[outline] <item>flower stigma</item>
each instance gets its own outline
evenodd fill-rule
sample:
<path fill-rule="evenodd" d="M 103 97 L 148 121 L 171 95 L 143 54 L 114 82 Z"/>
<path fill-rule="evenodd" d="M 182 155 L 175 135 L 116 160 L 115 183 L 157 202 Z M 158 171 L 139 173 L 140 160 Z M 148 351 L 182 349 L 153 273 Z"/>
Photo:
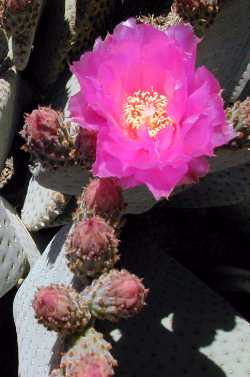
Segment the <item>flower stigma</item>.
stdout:
<path fill-rule="evenodd" d="M 131 131 L 135 131 L 141 129 L 145 124 L 148 130 L 149 136 L 153 138 L 157 136 L 158 132 L 165 128 L 174 124 L 173 120 L 166 114 L 166 110 L 168 102 L 168 100 L 166 96 L 158 93 L 157 91 L 145 91 L 139 90 L 135 92 L 134 91 L 133 95 L 127 97 L 126 103 L 123 109 L 126 130 Z"/>

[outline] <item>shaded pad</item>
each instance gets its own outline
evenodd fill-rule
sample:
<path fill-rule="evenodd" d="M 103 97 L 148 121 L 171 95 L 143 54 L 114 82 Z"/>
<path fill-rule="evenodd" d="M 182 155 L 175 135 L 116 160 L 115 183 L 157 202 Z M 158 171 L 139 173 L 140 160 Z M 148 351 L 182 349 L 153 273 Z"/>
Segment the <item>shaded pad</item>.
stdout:
<path fill-rule="evenodd" d="M 168 204 L 169 206 L 183 208 L 201 208 L 223 206 L 227 206 L 239 203 L 249 198 L 250 190 L 250 164 L 246 164 L 236 167 L 208 175 L 197 184 L 189 188 L 178 195 L 172 197 Z"/>
<path fill-rule="evenodd" d="M 27 259 L 32 266 L 40 255 L 33 240 L 22 223 L 12 207 L 2 198 L 0 198 L 0 297 L 1 297 L 12 288 L 14 287 L 19 279 L 23 277 L 28 266 Z"/>
<path fill-rule="evenodd" d="M 247 67 L 250 60 L 250 41 L 249 24 L 250 4 L 249 0 L 227 0 L 222 8 L 221 12 L 217 15 L 215 23 L 210 27 L 198 49 L 198 65 L 204 65 L 216 75 L 220 82 L 221 86 L 224 90 L 223 95 L 226 100 L 235 100 L 239 97 L 247 82 L 248 76 L 244 83 L 239 81 L 247 70 Z"/>
<path fill-rule="evenodd" d="M 113 353 L 120 363 L 117 374 L 122 377 L 128 376 L 161 377 L 184 377 L 188 376 L 197 377 L 247 377 L 249 372 L 249 361 L 250 329 L 248 323 L 240 317 L 230 305 L 170 257 L 162 250 L 154 250 L 152 246 L 142 250 L 127 250 L 123 256 L 123 266 L 139 276 L 144 277 L 145 284 L 151 291 L 147 305 L 143 313 L 133 319 L 114 324 L 106 322 L 98 322 L 97 329 L 105 332 L 106 339 L 113 342 Z M 36 322 L 31 305 L 32 299 L 37 287 L 53 283 L 71 283 L 73 276 L 67 268 L 62 245 L 69 228 L 65 226 L 47 248 L 45 252 L 17 293 L 14 304 L 14 314 L 18 337 L 19 353 L 20 364 L 19 369 L 20 377 L 46 377 L 51 369 L 57 367 L 60 358 L 59 352 L 63 350 L 63 339 L 52 332 L 48 331 Z"/>

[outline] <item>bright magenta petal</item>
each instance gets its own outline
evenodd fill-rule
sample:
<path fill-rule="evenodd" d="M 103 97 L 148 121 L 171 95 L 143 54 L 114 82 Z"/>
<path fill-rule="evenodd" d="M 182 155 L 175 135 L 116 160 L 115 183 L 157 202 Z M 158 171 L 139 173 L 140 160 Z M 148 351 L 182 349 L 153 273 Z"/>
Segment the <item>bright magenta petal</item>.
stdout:
<path fill-rule="evenodd" d="M 102 177 L 117 177 L 124 188 L 146 185 L 157 199 L 161 197 L 168 197 L 175 187 L 181 184 L 195 182 L 209 171 L 207 156 L 213 156 L 215 148 L 226 143 L 235 136 L 233 129 L 226 121 L 220 86 L 217 80 L 205 67 L 195 68 L 196 51 L 199 40 L 194 34 L 191 26 L 183 24 L 168 28 L 164 33 L 149 25 L 136 24 L 135 19 L 129 19 L 116 27 L 112 35 L 108 35 L 104 41 L 97 39 L 92 52 L 84 53 L 79 62 L 73 63 L 72 72 L 77 76 L 81 88 L 78 94 L 71 98 L 70 107 L 72 117 L 84 128 L 93 129 L 97 134 L 96 160 L 92 167 L 93 174 Z"/>

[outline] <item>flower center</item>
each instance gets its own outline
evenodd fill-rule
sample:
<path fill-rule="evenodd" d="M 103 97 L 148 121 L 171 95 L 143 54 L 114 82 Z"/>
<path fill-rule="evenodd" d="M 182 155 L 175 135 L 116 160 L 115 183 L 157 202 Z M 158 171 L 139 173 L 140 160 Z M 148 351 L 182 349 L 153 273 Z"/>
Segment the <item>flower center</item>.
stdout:
<path fill-rule="evenodd" d="M 155 91 L 142 91 L 140 90 L 135 92 L 132 96 L 127 96 L 127 101 L 123 109 L 124 116 L 125 122 L 125 127 L 130 131 L 135 131 L 140 129 L 146 124 L 148 131 L 150 137 L 155 137 L 159 131 L 174 123 L 172 119 L 166 114 L 166 110 L 168 102 L 167 96 L 162 95 Z"/>

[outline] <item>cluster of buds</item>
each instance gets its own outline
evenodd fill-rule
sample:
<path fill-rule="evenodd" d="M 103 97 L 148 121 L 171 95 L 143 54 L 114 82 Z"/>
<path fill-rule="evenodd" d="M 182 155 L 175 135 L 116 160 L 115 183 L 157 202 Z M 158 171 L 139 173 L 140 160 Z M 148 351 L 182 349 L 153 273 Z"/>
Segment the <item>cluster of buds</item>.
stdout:
<path fill-rule="evenodd" d="M 88 324 L 91 317 L 113 321 L 118 321 L 119 319 L 132 317 L 138 313 L 143 309 L 148 292 L 142 283 L 141 279 L 125 270 L 113 270 L 102 275 L 97 279 L 93 281 L 91 285 L 85 288 L 81 293 L 77 293 L 73 288 L 66 287 L 62 285 L 52 285 L 47 287 L 43 287 L 38 290 L 33 301 L 33 307 L 37 320 L 51 330 L 64 333 L 72 333 L 83 330 Z"/>
<path fill-rule="evenodd" d="M 119 242 L 117 235 L 119 221 L 124 205 L 121 187 L 117 184 L 116 180 L 109 178 L 100 179 L 96 178 L 91 181 L 86 187 L 78 200 L 78 208 L 75 214 L 75 224 L 72 232 L 67 238 L 66 256 L 68 260 L 68 265 L 71 271 L 84 280 L 87 277 L 96 277 L 112 269 L 119 258 L 117 249 Z"/>
<path fill-rule="evenodd" d="M 111 345 L 104 340 L 102 335 L 98 333 L 92 328 L 88 328 L 95 318 L 100 319 L 114 321 L 134 316 L 143 309 L 148 291 L 144 286 L 141 279 L 125 270 L 112 269 L 119 258 L 118 254 L 117 223 L 124 206 L 121 189 L 114 179 L 106 179 L 94 179 L 84 190 L 81 200 L 82 207 L 78 211 L 78 221 L 74 224 L 66 242 L 66 256 L 70 270 L 86 282 L 86 278 L 97 278 L 92 283 L 79 293 L 72 288 L 61 285 L 52 285 L 38 290 L 33 301 L 33 307 L 38 321 L 49 329 L 65 334 L 84 333 L 84 336 L 77 335 L 68 351 L 62 357 L 60 367 L 52 371 L 49 377 L 112 377 L 114 373 L 114 368 L 117 364 L 110 353 Z M 83 212 L 79 216 L 79 211 Z"/>
<path fill-rule="evenodd" d="M 240 102 L 240 101 L 235 102 L 231 107 L 228 107 L 226 111 L 227 113 L 228 120 L 232 123 L 234 128 L 237 133 L 237 137 L 231 143 L 232 146 L 240 147 L 247 146 L 250 144 L 250 97 L 247 97 L 244 101 Z"/>
<path fill-rule="evenodd" d="M 80 163 L 89 167 L 90 167 L 95 158 L 96 138 L 94 133 L 90 131 L 82 130 L 74 123 L 69 121 L 65 121 L 61 112 L 56 111 L 49 107 L 39 107 L 38 109 L 33 111 L 25 116 L 25 123 L 20 135 L 25 139 L 26 143 L 23 148 L 24 150 L 29 152 L 33 157 L 34 159 L 42 162 L 44 166 L 49 165 L 54 166 L 68 164 L 76 164 Z"/>
<path fill-rule="evenodd" d="M 33 307 L 38 322 L 43 324 L 47 329 L 59 332 L 63 334 L 78 334 L 70 348 L 62 358 L 59 368 L 52 371 L 50 377 L 111 377 L 114 373 L 114 368 L 117 364 L 110 353 L 110 345 L 92 328 L 88 328 L 95 318 L 116 321 L 123 318 L 128 318 L 140 312 L 144 306 L 148 291 L 144 288 L 141 279 L 125 270 L 113 270 L 115 263 L 119 260 L 118 251 L 119 241 L 117 235 L 121 215 L 124 205 L 121 187 L 114 178 L 95 178 L 87 185 L 78 201 L 79 206 L 75 215 L 75 221 L 67 238 L 65 247 L 68 266 L 72 272 L 86 283 L 86 279 L 96 279 L 80 293 L 70 287 L 55 284 L 47 287 L 42 287 L 36 292 L 33 302 Z M 86 130 L 76 129 L 72 137 L 72 130 L 71 125 L 64 121 L 61 114 L 53 109 L 41 107 L 25 117 L 25 125 L 21 133 L 26 141 L 25 149 L 29 151 L 35 158 L 43 162 L 52 161 L 56 164 L 78 159 L 90 168 L 95 158 L 96 139 L 95 134 Z"/>

